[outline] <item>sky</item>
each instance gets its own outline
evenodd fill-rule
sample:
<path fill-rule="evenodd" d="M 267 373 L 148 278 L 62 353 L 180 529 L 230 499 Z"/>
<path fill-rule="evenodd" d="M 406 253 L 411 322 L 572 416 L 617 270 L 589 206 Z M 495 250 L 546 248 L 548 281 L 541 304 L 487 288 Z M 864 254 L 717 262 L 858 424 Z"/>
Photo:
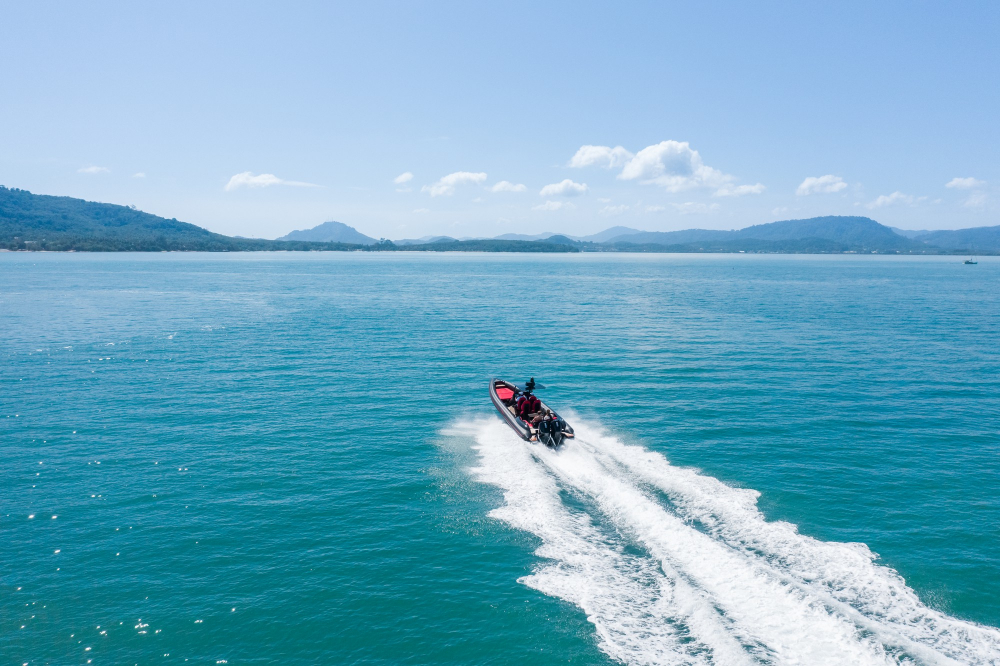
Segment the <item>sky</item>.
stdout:
<path fill-rule="evenodd" d="M 227 234 L 271 238 L 336 219 L 374 237 L 475 236 L 550 232 L 585 235 L 618 225 L 657 232 L 689 228 L 733 229 L 776 220 L 828 215 L 862 215 L 904 229 L 949 229 L 1000 224 L 1000 2 L 928 2 L 476 3 L 359 3 L 88 3 L 4 2 L 0 11 L 0 185 L 131 206 Z"/>

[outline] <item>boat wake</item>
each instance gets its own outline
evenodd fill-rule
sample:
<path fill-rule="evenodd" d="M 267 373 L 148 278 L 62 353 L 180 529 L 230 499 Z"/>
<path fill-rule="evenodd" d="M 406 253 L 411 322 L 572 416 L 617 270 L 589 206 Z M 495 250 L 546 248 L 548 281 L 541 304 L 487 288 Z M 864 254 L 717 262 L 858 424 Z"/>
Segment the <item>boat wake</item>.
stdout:
<path fill-rule="evenodd" d="M 894 570 L 874 564 L 875 557 L 864 544 L 824 542 L 799 534 L 793 524 L 767 521 L 757 508 L 757 491 L 729 487 L 712 477 L 671 465 L 662 455 L 621 441 L 582 421 L 573 444 L 556 451 L 521 441 L 499 420 L 466 423 L 458 429 L 473 439 L 479 463 L 471 471 L 477 480 L 500 488 L 505 503 L 489 515 L 542 540 L 536 554 L 542 559 L 533 573 L 519 582 L 580 607 L 596 629 L 599 647 L 611 657 L 626 664 L 1000 664 L 1000 630 L 947 616 L 924 605 Z"/>

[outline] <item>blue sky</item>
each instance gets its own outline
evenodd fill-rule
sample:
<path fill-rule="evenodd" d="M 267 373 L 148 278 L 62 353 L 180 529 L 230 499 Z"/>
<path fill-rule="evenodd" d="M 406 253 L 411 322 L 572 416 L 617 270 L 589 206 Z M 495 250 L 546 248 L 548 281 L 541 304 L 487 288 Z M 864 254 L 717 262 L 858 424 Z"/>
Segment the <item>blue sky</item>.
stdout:
<path fill-rule="evenodd" d="M 583 235 L 618 224 L 644 229 L 735 228 L 781 219 L 830 214 L 861 214 L 904 229 L 956 228 L 1000 224 L 1000 4 L 991 2 L 767 3 L 344 3 L 5 3 L 0 27 L 0 185 L 124 204 L 228 234 L 273 237 L 335 218 L 375 237 L 465 236 L 551 231 Z"/>

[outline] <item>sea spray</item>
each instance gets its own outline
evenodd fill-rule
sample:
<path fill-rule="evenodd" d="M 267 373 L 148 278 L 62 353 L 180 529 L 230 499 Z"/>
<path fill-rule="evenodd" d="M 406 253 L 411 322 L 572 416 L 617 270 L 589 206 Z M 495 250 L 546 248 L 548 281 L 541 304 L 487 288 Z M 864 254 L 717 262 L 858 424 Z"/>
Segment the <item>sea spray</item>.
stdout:
<path fill-rule="evenodd" d="M 469 434 L 475 436 L 481 465 L 472 470 L 478 479 L 501 488 L 506 502 L 489 515 L 541 538 L 542 544 L 536 553 L 546 560 L 530 575 L 519 581 L 548 595 L 561 598 L 582 608 L 597 631 L 600 648 L 615 659 L 632 664 L 711 664 L 714 652 L 724 651 L 730 664 L 753 663 L 739 642 L 733 639 L 724 622 L 706 611 L 696 591 L 680 578 L 666 576 L 658 564 L 648 558 L 626 553 L 625 543 L 616 535 L 602 532 L 587 513 L 569 508 L 560 496 L 560 489 L 550 474 L 533 458 L 530 446 L 512 446 L 506 429 L 478 423 L 469 427 Z"/>
<path fill-rule="evenodd" d="M 1000 630 L 957 619 L 925 606 L 896 571 L 874 563 L 877 558 L 865 544 L 826 542 L 800 534 L 794 525 L 783 521 L 768 522 L 755 504 L 760 493 L 752 490 L 732 488 L 714 478 L 671 465 L 663 456 L 642 447 L 626 445 L 616 438 L 586 424 L 580 442 L 591 454 L 607 463 L 612 460 L 627 469 L 635 482 L 649 484 L 666 493 L 678 516 L 691 523 L 702 525 L 709 534 L 749 557 L 765 561 L 775 573 L 850 616 L 863 627 L 931 661 L 937 658 L 952 658 L 961 663 L 994 663 L 1000 653 Z"/>
<path fill-rule="evenodd" d="M 873 563 L 874 555 L 862 544 L 829 543 L 806 537 L 787 522 L 767 522 L 756 506 L 756 491 L 732 488 L 711 477 L 671 465 L 662 455 L 618 440 L 591 423 L 576 421 L 578 439 L 557 452 L 520 441 L 496 420 L 467 424 L 480 463 L 472 471 L 478 480 L 501 488 L 505 502 L 490 515 L 542 539 L 537 554 L 546 560 L 520 582 L 581 607 L 595 628 L 600 648 L 614 658 L 628 664 L 747 663 L 802 664 L 991 664 L 1000 661 L 1000 631 L 959 620 L 924 606 L 896 572 Z"/>

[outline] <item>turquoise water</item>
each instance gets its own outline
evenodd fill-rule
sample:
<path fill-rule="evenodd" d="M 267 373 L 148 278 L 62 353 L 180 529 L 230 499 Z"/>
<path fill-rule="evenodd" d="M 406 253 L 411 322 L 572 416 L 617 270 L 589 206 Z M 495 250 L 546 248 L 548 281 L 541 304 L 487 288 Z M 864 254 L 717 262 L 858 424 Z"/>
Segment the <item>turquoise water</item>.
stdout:
<path fill-rule="evenodd" d="M 684 255 L 410 255 L 332 254 L 141 255 L 0 254 L 0 539 L 0 654 L 4 663 L 364 663 L 369 664 L 646 663 L 1000 663 L 1000 405 L 1000 262 L 987 258 L 970 267 L 953 258 Z M 519 441 L 492 414 L 485 383 L 494 375 L 546 383 L 542 397 L 566 413 L 581 437 L 557 454 Z"/>

